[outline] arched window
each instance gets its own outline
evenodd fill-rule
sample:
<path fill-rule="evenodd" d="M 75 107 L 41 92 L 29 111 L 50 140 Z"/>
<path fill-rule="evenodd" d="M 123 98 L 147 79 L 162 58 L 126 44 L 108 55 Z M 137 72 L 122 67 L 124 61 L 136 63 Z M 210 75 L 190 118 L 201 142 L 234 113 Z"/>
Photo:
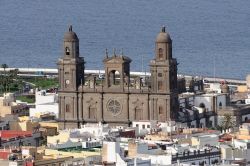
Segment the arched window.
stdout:
<path fill-rule="evenodd" d="M 220 101 L 219 106 L 220 107 L 222 107 L 222 103 Z"/>
<path fill-rule="evenodd" d="M 159 59 L 163 59 L 163 49 L 161 48 L 160 47 L 158 51 L 159 57 Z"/>
<path fill-rule="evenodd" d="M 162 106 L 159 106 L 159 115 L 162 115 L 163 114 L 163 110 Z"/>
<path fill-rule="evenodd" d="M 245 123 L 248 119 L 248 117 L 245 117 Z"/>
<path fill-rule="evenodd" d="M 205 108 L 205 104 L 204 103 L 200 103 L 199 107 L 204 108 Z"/>
<path fill-rule="evenodd" d="M 90 106 L 89 109 L 89 119 L 95 120 L 96 118 L 96 110 L 97 112 L 96 107 Z"/>
<path fill-rule="evenodd" d="M 68 104 L 66 104 L 66 112 L 70 112 L 70 105 Z"/>
<path fill-rule="evenodd" d="M 162 81 L 158 81 L 158 90 L 163 90 L 163 82 Z"/>
<path fill-rule="evenodd" d="M 70 55 L 70 50 L 67 46 L 65 49 L 65 53 L 66 55 Z"/>
<path fill-rule="evenodd" d="M 119 71 L 113 70 L 109 72 L 108 76 L 109 82 L 109 86 L 116 85 L 120 85 L 121 81 L 121 79 L 124 79 L 122 78 L 121 77 L 121 73 L 120 75 Z"/>

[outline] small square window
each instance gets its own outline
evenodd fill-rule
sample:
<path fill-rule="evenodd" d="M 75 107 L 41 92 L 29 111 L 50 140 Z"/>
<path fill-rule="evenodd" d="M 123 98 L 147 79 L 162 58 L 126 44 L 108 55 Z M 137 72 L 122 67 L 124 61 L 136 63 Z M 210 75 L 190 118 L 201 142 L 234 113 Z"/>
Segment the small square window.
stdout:
<path fill-rule="evenodd" d="M 158 77 L 162 77 L 162 73 L 158 73 Z"/>

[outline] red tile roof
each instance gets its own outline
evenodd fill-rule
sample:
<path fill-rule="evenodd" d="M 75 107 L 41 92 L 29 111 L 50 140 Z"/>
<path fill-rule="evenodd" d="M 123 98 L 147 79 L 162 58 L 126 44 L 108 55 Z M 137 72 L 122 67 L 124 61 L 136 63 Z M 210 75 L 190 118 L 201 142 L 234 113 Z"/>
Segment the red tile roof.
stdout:
<path fill-rule="evenodd" d="M 21 137 L 32 136 L 32 132 L 30 131 L 21 131 L 7 130 L 4 130 L 0 131 L 0 137 L 3 139 L 8 139 L 12 138 Z"/>

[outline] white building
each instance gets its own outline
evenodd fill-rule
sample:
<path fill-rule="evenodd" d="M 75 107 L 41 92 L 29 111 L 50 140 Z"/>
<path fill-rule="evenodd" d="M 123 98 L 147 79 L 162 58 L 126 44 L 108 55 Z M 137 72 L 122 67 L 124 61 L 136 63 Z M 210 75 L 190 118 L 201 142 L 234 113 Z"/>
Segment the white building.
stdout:
<path fill-rule="evenodd" d="M 109 124 L 95 123 L 92 124 L 88 123 L 90 124 L 81 125 L 81 128 L 77 130 L 80 130 L 78 131 L 82 133 L 87 132 L 91 134 L 95 137 L 99 138 L 103 138 L 108 135 L 109 135 L 110 131 L 111 133 L 111 128 L 107 125 Z"/>
<path fill-rule="evenodd" d="M 219 139 L 218 135 L 214 134 L 207 134 L 209 135 L 204 135 L 194 136 L 191 138 L 192 146 L 203 147 L 208 146 L 206 145 L 213 146 L 217 146 L 218 144 Z"/>
<path fill-rule="evenodd" d="M 150 159 L 144 160 L 138 157 L 133 158 L 129 158 L 125 157 L 124 150 L 120 147 L 120 143 L 118 142 L 108 142 L 107 141 L 103 142 L 102 158 L 102 162 L 108 164 L 110 164 L 116 166 L 151 166 L 151 161 Z"/>
<path fill-rule="evenodd" d="M 139 135 L 137 136 L 143 136 L 153 131 L 154 130 L 155 130 L 160 127 L 157 126 L 157 121 L 142 120 L 140 121 L 133 121 L 132 123 L 132 127 L 134 127 L 138 128 L 138 133 Z"/>
<path fill-rule="evenodd" d="M 210 93 L 206 93 L 208 94 L 204 94 L 195 96 L 194 105 L 197 107 L 204 108 L 206 112 L 216 112 L 218 108 L 223 107 L 227 106 L 226 105 L 227 98 L 226 94 Z"/>
<path fill-rule="evenodd" d="M 58 106 L 58 95 L 55 93 L 46 93 L 46 91 L 44 90 L 40 91 L 36 91 L 35 96 L 36 100 L 35 104 L 35 108 L 30 108 L 30 117 L 39 117 L 44 114 L 50 114 L 55 115 L 56 118 L 58 118 L 59 109 Z"/>

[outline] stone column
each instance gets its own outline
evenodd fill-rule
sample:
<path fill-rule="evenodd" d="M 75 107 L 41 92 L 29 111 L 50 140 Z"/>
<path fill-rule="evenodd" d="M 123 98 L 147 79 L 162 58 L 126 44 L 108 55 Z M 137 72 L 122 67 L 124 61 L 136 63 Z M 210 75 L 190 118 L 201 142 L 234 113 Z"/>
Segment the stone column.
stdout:
<path fill-rule="evenodd" d="M 150 119 L 148 120 L 153 120 L 154 116 L 153 115 L 153 100 L 155 99 L 150 99 L 149 102 L 149 107 Z"/>
<path fill-rule="evenodd" d="M 62 120 L 65 120 L 65 96 L 63 96 L 62 99 L 62 107 L 61 111 L 62 115 Z"/>
<path fill-rule="evenodd" d="M 79 120 L 82 120 L 82 108 L 83 110 L 82 103 L 82 93 L 80 93 L 78 97 L 78 108 L 79 106 L 78 116 Z"/>

